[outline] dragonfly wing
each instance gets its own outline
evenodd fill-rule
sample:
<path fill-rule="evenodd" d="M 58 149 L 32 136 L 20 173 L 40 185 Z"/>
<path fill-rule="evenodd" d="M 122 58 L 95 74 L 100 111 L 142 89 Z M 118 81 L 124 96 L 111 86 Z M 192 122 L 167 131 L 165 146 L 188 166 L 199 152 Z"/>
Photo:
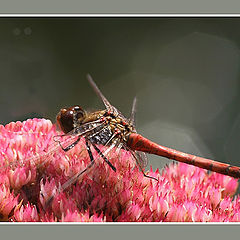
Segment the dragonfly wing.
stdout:
<path fill-rule="evenodd" d="M 143 169 L 147 166 L 148 162 L 148 160 L 147 155 L 143 152 L 135 151 L 131 149 L 125 144 L 124 145 L 124 149 L 125 149 L 130 152 L 132 156 L 135 160 L 140 169 L 143 171 Z"/>
<path fill-rule="evenodd" d="M 144 169 L 148 164 L 148 159 L 146 153 L 137 151 L 136 150 L 135 154 L 138 160 L 138 164 L 140 164 L 141 168 Z"/>
<path fill-rule="evenodd" d="M 25 132 L 8 132 L 7 136 L 10 143 L 9 137 L 17 138 L 16 137 L 17 134 L 20 140 L 26 144 L 26 149 L 30 149 L 29 151 L 26 150 L 27 155 L 24 155 L 16 153 L 16 157 L 7 158 L 5 162 L 1 162 L 0 170 L 4 170 L 4 169 L 8 168 L 13 170 L 19 167 L 29 166 L 34 166 L 39 169 L 50 164 L 53 158 L 58 155 L 58 159 L 65 158 L 66 154 L 67 153 L 62 150 L 67 148 L 72 149 L 68 146 L 75 146 L 79 139 L 95 129 L 101 125 L 100 123 L 96 123 L 94 127 L 85 126 L 85 131 L 83 128 L 78 130 L 77 134 L 73 131 L 68 133 L 68 134 L 52 136 L 49 141 L 44 140 L 45 138 L 49 139 L 49 136 L 42 135 L 38 138 L 39 144 L 35 143 L 34 147 L 31 147 L 32 141 L 28 141 L 29 137 L 31 140 L 31 135 L 39 136 L 39 132 L 29 132 L 31 133 Z M 3 140 L 5 136 L 3 133 L 0 137 Z M 41 145 L 46 142 L 46 146 Z M 35 149 L 34 153 L 31 149 Z M 9 149 L 11 146 L 9 144 Z M 41 149 L 39 151 L 36 149 Z"/>
<path fill-rule="evenodd" d="M 135 124 L 136 126 L 135 121 L 136 109 L 136 105 L 137 99 L 136 96 L 133 101 L 131 114 L 129 120 L 130 125 L 132 125 L 135 129 Z"/>
<path fill-rule="evenodd" d="M 98 96 L 100 97 L 104 104 L 107 110 L 112 110 L 113 106 L 110 103 L 102 93 L 99 88 L 98 88 L 96 84 L 93 80 L 90 74 L 87 74 L 87 78 L 90 84 Z"/>
<path fill-rule="evenodd" d="M 110 103 L 102 93 L 95 83 L 90 75 L 91 74 L 87 74 L 87 78 L 90 84 L 94 90 L 95 92 L 100 98 L 103 102 L 107 110 L 113 113 L 114 115 L 119 116 L 123 119 L 127 121 L 127 120 L 119 110 L 110 104 Z"/>

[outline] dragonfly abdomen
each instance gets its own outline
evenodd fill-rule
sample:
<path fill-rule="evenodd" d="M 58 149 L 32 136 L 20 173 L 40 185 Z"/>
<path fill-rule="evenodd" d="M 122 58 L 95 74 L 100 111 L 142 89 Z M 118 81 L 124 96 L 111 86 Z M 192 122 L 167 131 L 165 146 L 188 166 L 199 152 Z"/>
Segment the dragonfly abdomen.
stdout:
<path fill-rule="evenodd" d="M 219 173 L 237 178 L 240 178 L 240 168 L 238 167 L 223 163 L 219 162 L 209 159 L 200 157 L 186 153 L 175 150 L 155 143 L 147 139 L 140 135 L 135 133 L 131 133 L 128 137 L 127 145 L 133 150 L 142 151 L 148 153 L 153 154 L 175 160 L 181 162 L 182 162 L 202 168 Z"/>

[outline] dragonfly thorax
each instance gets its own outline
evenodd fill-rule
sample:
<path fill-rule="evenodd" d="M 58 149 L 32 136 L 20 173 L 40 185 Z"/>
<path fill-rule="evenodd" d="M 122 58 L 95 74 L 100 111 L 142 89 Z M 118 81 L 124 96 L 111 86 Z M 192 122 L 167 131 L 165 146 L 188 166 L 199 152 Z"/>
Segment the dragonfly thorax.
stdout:
<path fill-rule="evenodd" d="M 105 123 L 109 126 L 109 129 L 111 129 L 112 134 L 124 141 L 127 141 L 127 137 L 130 133 L 135 132 L 135 128 L 130 123 L 127 119 L 123 119 L 122 117 L 117 114 L 112 113 L 106 110 L 102 118 Z"/>

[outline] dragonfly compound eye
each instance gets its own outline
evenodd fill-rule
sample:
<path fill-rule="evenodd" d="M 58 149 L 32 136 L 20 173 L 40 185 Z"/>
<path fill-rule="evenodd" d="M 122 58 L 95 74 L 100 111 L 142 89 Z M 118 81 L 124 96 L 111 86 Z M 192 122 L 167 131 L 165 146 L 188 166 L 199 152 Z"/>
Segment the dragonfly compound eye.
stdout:
<path fill-rule="evenodd" d="M 62 109 L 61 109 L 57 116 L 57 123 L 61 130 L 65 133 L 67 133 L 71 131 L 72 129 L 73 131 L 73 111 L 68 109 L 64 109 L 66 108 Z"/>
<path fill-rule="evenodd" d="M 84 110 L 79 106 L 77 105 L 73 107 L 72 110 L 73 111 L 74 111 L 76 119 L 79 121 L 77 122 L 81 122 L 81 120 L 85 117 L 85 113 Z"/>
<path fill-rule="evenodd" d="M 85 113 L 81 107 L 79 106 L 73 106 L 75 107 L 65 108 L 61 109 L 57 116 L 57 123 L 61 130 L 65 133 L 67 133 L 73 130 L 74 126 L 74 121 L 81 122 L 85 115 Z"/>

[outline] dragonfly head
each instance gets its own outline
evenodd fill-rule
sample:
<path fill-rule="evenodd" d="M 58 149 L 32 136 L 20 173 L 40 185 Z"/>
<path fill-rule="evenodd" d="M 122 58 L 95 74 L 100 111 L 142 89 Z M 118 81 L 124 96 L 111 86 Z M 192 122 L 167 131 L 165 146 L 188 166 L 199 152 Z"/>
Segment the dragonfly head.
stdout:
<path fill-rule="evenodd" d="M 69 108 L 65 108 L 61 109 L 57 116 L 57 123 L 60 128 L 65 134 L 73 130 L 75 126 L 74 126 L 76 123 L 81 124 L 81 122 L 85 119 L 86 115 L 85 111 L 79 106 L 77 105 L 74 106 Z"/>

